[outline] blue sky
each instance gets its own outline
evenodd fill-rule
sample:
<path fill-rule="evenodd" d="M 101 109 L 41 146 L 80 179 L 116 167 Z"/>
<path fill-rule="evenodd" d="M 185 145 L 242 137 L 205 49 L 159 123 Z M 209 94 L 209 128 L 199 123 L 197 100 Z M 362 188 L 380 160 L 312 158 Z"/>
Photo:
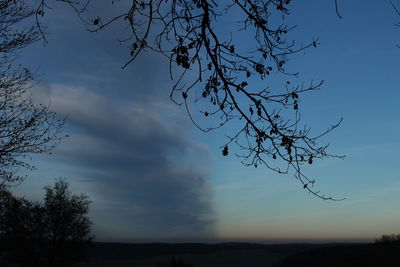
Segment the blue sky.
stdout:
<path fill-rule="evenodd" d="M 222 157 L 220 146 L 224 144 L 227 128 L 204 134 L 196 129 L 182 109 L 170 102 L 169 93 L 172 84 L 168 75 L 168 63 L 158 55 L 147 53 L 124 70 L 120 68 L 126 61 L 129 52 L 116 39 L 125 33 L 119 26 L 97 34 L 87 32 L 71 11 L 55 3 L 45 19 L 49 43 L 45 46 L 40 42 L 24 50 L 20 57 L 22 63 L 38 70 L 40 83 L 34 90 L 34 96 L 40 101 L 47 103 L 62 116 L 67 116 L 67 126 L 65 131 L 71 136 L 63 141 L 52 156 L 41 155 L 33 158 L 37 167 L 17 190 L 21 194 L 36 198 L 43 194 L 41 188 L 60 177 L 66 178 L 74 191 L 88 194 L 93 202 L 91 212 L 97 240 L 132 241 L 216 241 L 231 240 L 262 241 L 371 240 L 383 234 L 400 232 L 400 214 L 397 210 L 400 199 L 400 176 L 396 169 L 400 162 L 398 158 L 400 121 L 399 91 L 400 71 L 398 64 L 400 57 L 400 27 L 393 26 L 400 20 L 387 1 L 338 1 L 343 20 L 336 17 L 333 1 L 308 0 L 293 4 L 287 23 L 299 25 L 290 36 L 298 42 L 319 38 L 321 46 L 295 56 L 289 63 L 289 68 L 300 72 L 299 78 L 290 78 L 296 83 L 324 80 L 323 89 L 300 99 L 302 117 L 317 133 L 344 116 L 343 124 L 323 140 L 331 144 L 330 152 L 347 155 L 345 160 L 333 159 L 318 161 L 304 171 L 317 180 L 316 187 L 328 195 L 347 198 L 342 202 L 321 201 L 302 190 L 301 184 L 289 175 L 278 175 L 265 168 L 244 167 L 235 156 Z M 244 40 L 240 46 L 251 45 Z"/>

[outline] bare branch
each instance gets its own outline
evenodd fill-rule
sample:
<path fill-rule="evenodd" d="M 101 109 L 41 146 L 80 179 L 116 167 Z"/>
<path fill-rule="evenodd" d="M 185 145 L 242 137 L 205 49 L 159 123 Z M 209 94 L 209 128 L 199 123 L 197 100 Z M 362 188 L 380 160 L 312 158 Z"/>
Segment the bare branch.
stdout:
<path fill-rule="evenodd" d="M 30 70 L 14 63 L 15 59 L 15 54 L 21 49 L 40 39 L 40 28 L 33 26 L 20 26 L 23 25 L 30 25 L 25 21 L 37 14 L 25 1 L 4 0 L 0 4 L 0 108 L 0 185 L 9 185 L 21 182 L 24 177 L 17 175 L 17 171 L 22 168 L 29 169 L 35 168 L 29 162 L 31 153 L 47 153 L 51 151 L 61 138 L 60 133 L 65 121 L 57 118 L 55 113 L 49 110 L 48 106 L 34 104 L 28 89 L 33 85 L 34 75 Z"/>
<path fill-rule="evenodd" d="M 341 120 L 316 136 L 311 136 L 311 129 L 301 122 L 301 99 L 307 93 L 321 89 L 322 82 L 312 82 L 308 85 L 292 85 L 290 79 L 299 72 L 290 71 L 288 63 L 292 55 L 318 46 L 318 39 L 312 39 L 304 45 L 298 45 L 288 38 L 296 26 L 285 25 L 285 17 L 289 15 L 291 0 L 226 0 L 222 1 L 202 0 L 174 0 L 170 1 L 158 0 L 133 0 L 125 12 L 110 18 L 94 16 L 95 19 L 83 19 L 90 31 L 104 30 L 112 24 L 119 23 L 126 25 L 131 35 L 120 42 L 127 43 L 130 57 L 122 67 L 125 68 L 145 52 L 156 52 L 168 58 L 170 65 L 169 69 L 173 83 L 170 97 L 174 103 L 185 106 L 191 120 L 199 129 L 206 132 L 229 124 L 238 130 L 228 134 L 228 141 L 221 147 L 224 155 L 228 155 L 233 143 L 239 150 L 237 155 L 245 165 L 257 167 L 263 165 L 276 172 L 285 174 L 292 170 L 304 189 L 323 199 L 335 200 L 313 189 L 314 181 L 303 174 L 302 169 L 303 164 L 313 164 L 316 160 L 328 157 L 342 157 L 326 153 L 327 145 L 318 144 L 319 138 L 330 132 L 340 125 Z M 227 20 L 234 15 L 237 22 L 236 30 L 227 32 L 226 27 L 220 20 Z M 199 116 L 203 116 L 210 120 L 211 127 L 200 126 Z M 75 11 L 80 10 L 80 2 L 64 1 L 74 6 Z M 283 82 L 280 88 L 271 80 Z M 338 9 L 337 1 L 335 1 L 337 15 L 341 18 Z M 119 1 L 112 1 L 112 5 L 118 5 Z M 249 41 L 241 42 L 242 38 Z"/>

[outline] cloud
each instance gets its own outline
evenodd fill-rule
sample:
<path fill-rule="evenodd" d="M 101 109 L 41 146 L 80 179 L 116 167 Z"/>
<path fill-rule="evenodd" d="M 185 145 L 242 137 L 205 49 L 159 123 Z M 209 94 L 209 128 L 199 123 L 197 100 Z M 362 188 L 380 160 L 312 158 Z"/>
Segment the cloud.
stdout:
<path fill-rule="evenodd" d="M 126 38 L 127 30 L 119 24 L 98 33 L 89 33 L 72 11 L 65 6 L 54 3 L 42 22 L 47 26 L 49 44 L 45 48 L 40 43 L 26 48 L 22 58 L 27 66 L 40 66 L 41 80 L 48 83 L 32 89 L 34 95 L 41 103 L 49 103 L 52 109 L 62 116 L 67 116 L 67 131 L 70 137 L 64 140 L 57 149 L 53 159 L 61 163 L 62 173 L 56 175 L 67 178 L 75 189 L 78 179 L 93 201 L 92 212 L 97 237 L 124 239 L 134 238 L 173 239 L 212 236 L 213 225 L 212 188 L 208 180 L 209 170 L 205 167 L 210 160 L 207 147 L 191 140 L 185 134 L 183 115 L 167 104 L 171 86 L 168 61 L 153 53 L 146 53 L 123 71 L 121 67 L 129 58 L 129 43 L 120 44 L 117 40 Z M 96 5 L 96 15 L 111 14 L 108 5 Z M 47 173 L 56 167 L 47 165 Z"/>
<path fill-rule="evenodd" d="M 91 184 L 92 191 L 90 195 L 94 199 L 93 212 L 95 223 L 102 233 L 98 233 L 99 237 L 108 235 L 121 239 L 138 238 L 173 239 L 203 237 L 212 234 L 213 214 L 211 199 L 212 189 L 208 181 L 208 170 L 202 168 L 209 159 L 205 147 L 185 138 L 181 124 L 168 108 L 164 109 L 159 103 L 127 101 L 118 100 L 105 96 L 83 87 L 70 87 L 62 85 L 51 85 L 37 90 L 36 95 L 42 102 L 50 98 L 52 108 L 62 116 L 66 115 L 70 137 L 66 139 L 56 152 L 56 159 L 74 168 L 84 171 L 79 174 L 87 182 Z"/>

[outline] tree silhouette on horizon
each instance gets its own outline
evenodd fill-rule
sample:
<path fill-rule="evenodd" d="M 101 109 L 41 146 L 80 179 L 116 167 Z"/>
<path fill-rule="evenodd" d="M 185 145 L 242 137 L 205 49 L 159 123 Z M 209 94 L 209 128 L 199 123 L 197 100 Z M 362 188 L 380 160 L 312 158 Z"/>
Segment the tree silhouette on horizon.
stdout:
<path fill-rule="evenodd" d="M 13 252 L 13 260 L 21 266 L 64 266 L 75 262 L 82 259 L 85 253 L 85 246 L 94 238 L 91 234 L 91 222 L 88 214 L 90 202 L 85 194 L 80 195 L 74 194 L 70 191 L 68 183 L 63 180 L 57 180 L 54 185 L 45 187 L 45 194 L 42 202 L 29 201 L 24 197 L 16 197 L 4 186 L 0 186 L 0 240 L 5 250 Z"/>

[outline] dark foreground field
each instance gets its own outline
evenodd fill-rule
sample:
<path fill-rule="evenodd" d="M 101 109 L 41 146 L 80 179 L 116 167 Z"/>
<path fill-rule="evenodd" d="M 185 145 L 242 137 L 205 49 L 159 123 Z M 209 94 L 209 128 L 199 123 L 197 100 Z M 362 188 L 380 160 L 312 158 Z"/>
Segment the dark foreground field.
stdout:
<path fill-rule="evenodd" d="M 343 267 L 358 266 L 369 267 L 392 266 L 400 266 L 400 242 L 395 242 L 382 243 L 368 244 L 364 244 L 342 245 L 317 248 L 305 251 L 289 256 L 281 262 L 279 266 L 286 267 L 301 267 L 305 266 L 309 267 L 318 266 L 330 267 L 339 266 Z"/>
<path fill-rule="evenodd" d="M 388 242 L 357 244 L 278 244 L 272 245 L 241 243 L 204 244 L 192 243 L 181 243 L 177 244 L 157 243 L 134 244 L 122 243 L 106 243 L 94 242 L 86 250 L 86 259 L 75 266 L 86 267 L 200 267 L 266 267 L 270 266 L 281 267 L 332 267 L 361 266 L 365 267 L 372 266 L 400 266 L 400 241 Z M 11 264 L 2 257 L 4 253 L 0 253 L 0 266 L 17 266 Z M 60 266 L 71 266 L 65 264 Z"/>
<path fill-rule="evenodd" d="M 109 267 L 114 266 L 119 267 L 126 266 L 149 267 L 179 267 L 183 266 L 188 267 L 192 266 L 199 267 L 246 267 L 289 266 L 343 266 L 341 265 L 313 265 L 308 264 L 315 254 L 320 254 L 323 260 L 326 254 L 334 253 L 338 248 L 338 253 L 347 252 L 346 248 L 354 247 L 357 251 L 359 246 L 362 247 L 367 245 L 309 244 L 298 244 L 270 245 L 239 243 L 205 244 L 136 244 L 104 243 L 94 243 L 89 250 L 87 263 L 83 266 Z M 297 260 L 301 264 L 305 265 L 296 265 Z M 172 262 L 175 261 L 177 265 Z"/>

